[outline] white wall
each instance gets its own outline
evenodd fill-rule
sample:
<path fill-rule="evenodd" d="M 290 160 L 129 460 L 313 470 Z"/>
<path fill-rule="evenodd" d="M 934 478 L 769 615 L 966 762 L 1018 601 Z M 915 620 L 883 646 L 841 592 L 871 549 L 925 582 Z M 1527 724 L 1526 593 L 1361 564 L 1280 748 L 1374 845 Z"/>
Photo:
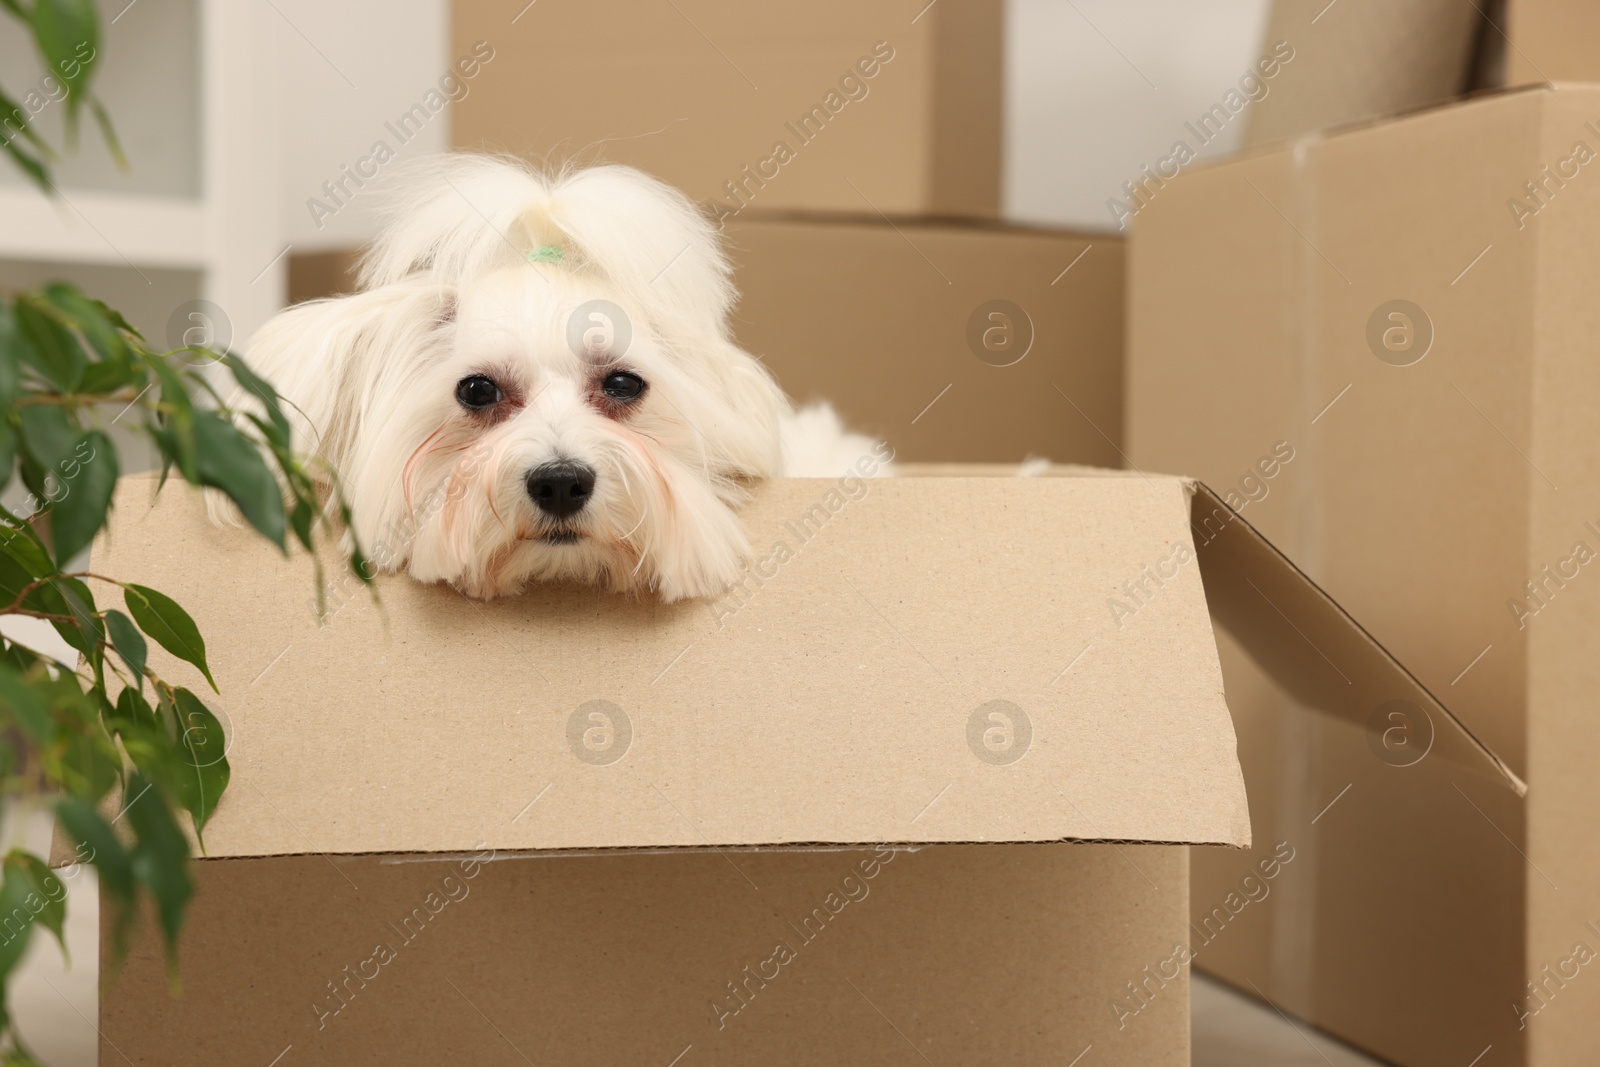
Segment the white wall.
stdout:
<path fill-rule="evenodd" d="M 1185 132 L 1183 124 L 1215 105 L 1260 56 L 1269 0 L 1007 0 L 1003 212 L 1012 219 L 1100 230 L 1115 229 L 1106 200 L 1122 196 L 1122 183 L 1167 154 Z M 1242 116 L 1200 151 L 1203 157 L 1233 150 L 1246 116 Z"/>
<path fill-rule="evenodd" d="M 282 88 L 282 207 L 287 239 L 297 253 L 349 247 L 372 237 L 371 194 L 391 171 L 380 167 L 378 177 L 356 193 L 341 207 L 323 193 L 323 182 L 339 179 L 343 168 L 370 154 L 374 141 L 385 140 L 396 153 L 395 163 L 448 148 L 450 109 L 448 105 L 404 146 L 385 127 L 436 87 L 456 57 L 449 56 L 449 0 L 272 0 L 282 17 L 276 17 Z M 314 196 L 338 210 L 319 227 L 306 203 Z"/>

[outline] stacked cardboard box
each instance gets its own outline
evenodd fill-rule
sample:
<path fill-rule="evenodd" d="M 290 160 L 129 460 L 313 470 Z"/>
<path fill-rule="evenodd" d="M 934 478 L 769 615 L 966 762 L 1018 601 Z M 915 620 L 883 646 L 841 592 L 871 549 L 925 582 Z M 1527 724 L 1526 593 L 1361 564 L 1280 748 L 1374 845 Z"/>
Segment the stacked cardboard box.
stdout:
<path fill-rule="evenodd" d="M 1506 44 L 1504 62 L 1506 84 L 1555 83 L 1573 81 L 1600 82 L 1600 8 L 1583 0 L 1505 0 Z"/>
<path fill-rule="evenodd" d="M 756 5 L 730 0 L 677 0 L 670 4 L 641 4 L 628 0 L 592 0 L 583 4 L 534 4 L 521 11 L 494 0 L 462 0 L 452 6 L 455 48 L 487 41 L 497 53 L 453 115 L 452 141 L 457 147 L 510 152 L 543 162 L 615 162 L 637 166 L 682 189 L 714 212 L 805 210 L 996 216 L 999 208 L 1001 9 L 985 0 L 899 0 L 875 5 L 839 0 L 792 0 Z"/>
<path fill-rule="evenodd" d="M 1412 1067 L 1480 1062 L 1540 1066 L 1600 1062 L 1600 839 L 1594 835 L 1600 743 L 1592 700 L 1600 685 L 1600 581 L 1588 572 L 1600 552 L 1600 367 L 1595 279 L 1600 268 L 1600 88 L 1511 91 L 1301 142 L 1184 174 L 1141 212 L 1130 250 L 1128 453 L 1141 468 L 1183 468 L 1232 491 L 1247 515 L 1358 616 L 1529 783 L 1526 799 L 1475 787 L 1429 756 L 1429 719 L 1375 702 L 1362 726 L 1304 714 L 1224 641 L 1224 668 L 1259 840 L 1291 840 L 1303 860 L 1251 917 L 1201 952 L 1197 965 L 1394 1062 Z M 1259 856 L 1195 853 L 1196 917 Z"/>

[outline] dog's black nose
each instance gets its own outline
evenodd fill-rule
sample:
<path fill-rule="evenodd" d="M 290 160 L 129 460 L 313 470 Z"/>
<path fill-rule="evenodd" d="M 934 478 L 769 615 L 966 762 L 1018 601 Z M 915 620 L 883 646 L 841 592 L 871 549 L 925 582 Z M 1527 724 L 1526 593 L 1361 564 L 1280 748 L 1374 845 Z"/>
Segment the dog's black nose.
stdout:
<path fill-rule="evenodd" d="M 570 462 L 558 462 L 544 465 L 532 471 L 527 478 L 527 491 L 538 508 L 555 518 L 566 518 L 582 511 L 593 491 L 596 473 L 586 465 Z"/>

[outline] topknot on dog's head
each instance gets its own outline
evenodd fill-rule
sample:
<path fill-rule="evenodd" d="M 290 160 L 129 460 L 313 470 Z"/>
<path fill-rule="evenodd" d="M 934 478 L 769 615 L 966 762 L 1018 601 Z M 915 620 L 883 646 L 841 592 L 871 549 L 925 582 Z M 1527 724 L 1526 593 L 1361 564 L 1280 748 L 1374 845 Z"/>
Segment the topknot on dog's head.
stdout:
<path fill-rule="evenodd" d="M 423 160 L 397 174 L 383 198 L 381 231 L 362 261 L 360 287 L 370 290 L 424 271 L 447 286 L 459 289 L 487 273 L 522 261 L 542 270 L 592 271 L 606 278 L 649 316 L 690 330 L 722 333 L 735 295 L 729 267 L 715 227 L 683 193 L 635 168 L 616 165 L 542 172 L 515 157 L 460 153 Z"/>

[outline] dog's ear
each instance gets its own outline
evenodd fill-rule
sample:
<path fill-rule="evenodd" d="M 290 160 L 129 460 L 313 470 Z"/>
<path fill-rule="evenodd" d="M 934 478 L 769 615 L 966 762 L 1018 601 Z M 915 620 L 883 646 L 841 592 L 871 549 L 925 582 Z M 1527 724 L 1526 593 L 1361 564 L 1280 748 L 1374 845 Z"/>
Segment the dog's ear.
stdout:
<path fill-rule="evenodd" d="M 360 293 L 303 303 L 281 312 L 258 331 L 246 346 L 244 360 L 277 390 L 293 427 L 296 452 L 317 455 L 348 475 L 361 425 L 375 416 L 388 393 L 402 387 L 429 351 L 439 344 L 455 313 L 454 294 L 431 279 L 418 278 Z M 231 403 L 248 409 L 250 400 L 241 390 Z"/>

